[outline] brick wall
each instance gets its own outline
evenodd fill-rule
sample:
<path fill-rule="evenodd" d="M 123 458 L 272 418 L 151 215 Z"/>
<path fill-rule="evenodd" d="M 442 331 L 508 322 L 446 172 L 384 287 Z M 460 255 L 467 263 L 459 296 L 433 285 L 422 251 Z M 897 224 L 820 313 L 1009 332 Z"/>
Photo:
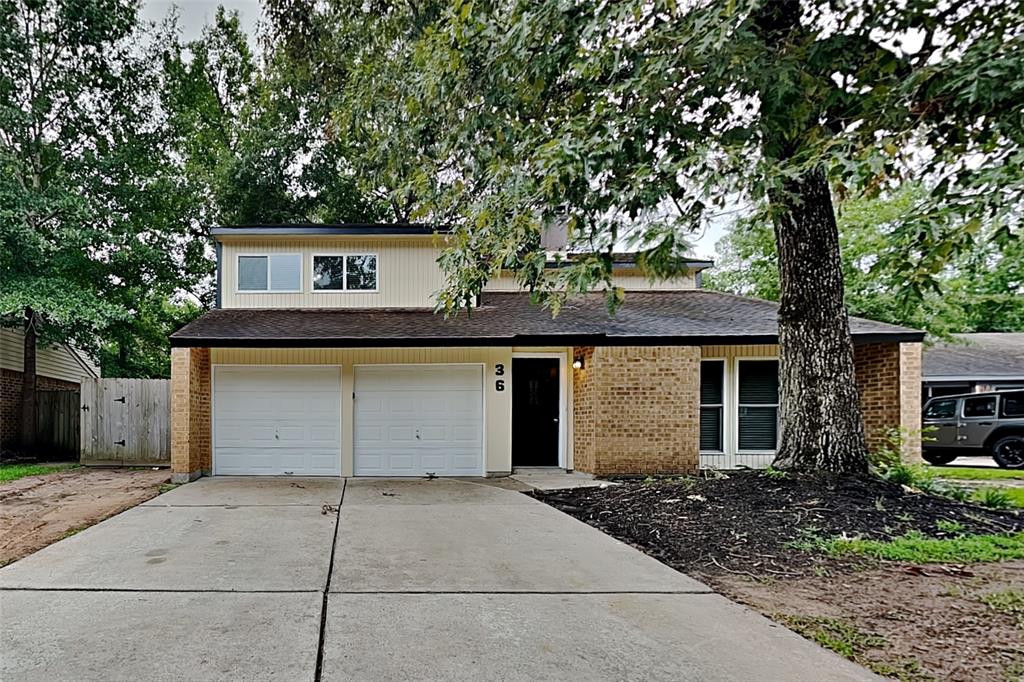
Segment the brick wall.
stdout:
<path fill-rule="evenodd" d="M 584 369 L 574 370 L 574 469 L 598 475 L 633 474 L 669 474 L 696 473 L 699 466 L 699 368 L 701 349 L 695 346 L 673 346 L 669 347 L 583 347 L 575 349 L 575 356 L 584 358 Z"/>
<path fill-rule="evenodd" d="M 921 343 L 873 343 L 856 345 L 854 355 L 855 373 L 865 425 L 865 431 L 869 449 L 875 451 L 886 444 L 888 430 L 901 427 L 908 437 L 904 443 L 904 458 L 912 461 L 920 459 L 920 429 Z"/>
<path fill-rule="evenodd" d="M 212 468 L 210 354 L 207 348 L 173 348 L 171 355 L 171 456 L 172 481 L 180 482 L 194 479 L 205 473 L 209 474 Z"/>
<path fill-rule="evenodd" d="M 6 449 L 15 447 L 20 439 L 22 372 L 8 369 L 0 369 L 0 449 Z M 37 390 L 72 390 L 79 389 L 79 384 L 59 379 L 37 375 Z"/>

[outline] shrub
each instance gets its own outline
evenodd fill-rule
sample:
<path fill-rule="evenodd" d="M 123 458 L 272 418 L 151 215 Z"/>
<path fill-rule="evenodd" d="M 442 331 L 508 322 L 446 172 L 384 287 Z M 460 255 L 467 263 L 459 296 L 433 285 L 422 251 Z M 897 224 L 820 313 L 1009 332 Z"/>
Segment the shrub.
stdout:
<path fill-rule="evenodd" d="M 1004 509 L 1012 506 L 1012 501 L 1008 493 L 1004 489 L 993 487 L 980 488 L 976 493 L 975 500 L 983 506 L 996 509 Z"/>

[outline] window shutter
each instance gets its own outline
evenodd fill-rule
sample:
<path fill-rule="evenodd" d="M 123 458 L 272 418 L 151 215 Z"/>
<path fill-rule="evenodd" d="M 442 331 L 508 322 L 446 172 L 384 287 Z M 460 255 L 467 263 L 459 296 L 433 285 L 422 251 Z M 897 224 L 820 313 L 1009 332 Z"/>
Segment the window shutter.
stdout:
<path fill-rule="evenodd" d="M 301 256 L 296 254 L 289 254 L 285 255 L 270 255 L 270 290 L 275 291 L 296 291 L 301 289 Z"/>
<path fill-rule="evenodd" d="M 267 256 L 240 256 L 238 259 L 238 290 L 243 291 L 263 291 L 267 290 Z"/>

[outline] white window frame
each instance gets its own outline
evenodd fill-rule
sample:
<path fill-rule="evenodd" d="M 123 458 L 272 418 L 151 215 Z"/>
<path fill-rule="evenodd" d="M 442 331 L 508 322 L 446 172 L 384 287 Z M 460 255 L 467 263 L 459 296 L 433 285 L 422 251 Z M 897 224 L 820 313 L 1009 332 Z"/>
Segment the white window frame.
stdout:
<path fill-rule="evenodd" d="M 732 363 L 732 394 L 735 398 L 731 402 L 733 416 L 731 434 L 735 448 L 735 455 L 773 455 L 777 453 L 777 447 L 780 434 L 777 426 L 776 448 L 757 450 L 744 450 L 739 447 L 739 411 L 741 406 L 739 402 L 739 383 L 740 377 L 739 372 L 740 362 L 755 361 L 767 361 L 778 362 L 778 357 L 754 356 L 735 356 Z M 780 403 L 778 397 L 775 405 L 777 420 L 779 416 Z M 770 407 L 772 404 L 760 404 L 756 407 Z"/>
<path fill-rule="evenodd" d="M 302 283 L 304 278 L 302 270 L 303 266 L 302 252 L 288 253 L 246 252 L 241 252 L 236 254 L 235 259 L 235 269 L 234 273 L 235 289 L 235 293 L 243 295 L 252 294 L 264 295 L 267 294 L 284 294 L 303 293 Z M 270 261 L 272 256 L 298 256 L 300 266 L 299 279 L 299 288 L 295 289 L 270 289 L 271 281 Z M 243 257 L 263 257 L 267 258 L 267 288 L 262 290 L 248 289 L 244 290 L 240 289 L 240 259 Z"/>
<path fill-rule="evenodd" d="M 348 251 L 344 252 L 315 252 L 310 254 L 309 262 L 310 290 L 313 294 L 319 295 L 324 294 L 374 294 L 380 292 L 380 279 L 381 261 L 378 253 L 371 251 L 361 251 L 357 252 Z M 375 274 L 375 287 L 371 289 L 347 289 L 347 257 L 355 257 L 357 256 L 372 256 L 375 260 L 376 265 Z M 314 282 L 315 272 L 315 261 L 316 257 L 343 257 L 343 289 L 317 289 Z"/>
<path fill-rule="evenodd" d="M 729 405 L 731 396 L 729 358 L 722 356 L 702 357 L 700 362 L 720 362 L 722 374 L 722 402 L 719 406 L 721 410 L 721 428 L 720 441 L 722 446 L 720 450 L 699 450 L 699 455 L 716 456 L 723 456 L 727 454 L 728 448 L 730 413 Z M 705 406 L 699 402 L 699 388 L 698 390 L 698 443 L 699 441 L 699 427 L 700 409 Z"/>

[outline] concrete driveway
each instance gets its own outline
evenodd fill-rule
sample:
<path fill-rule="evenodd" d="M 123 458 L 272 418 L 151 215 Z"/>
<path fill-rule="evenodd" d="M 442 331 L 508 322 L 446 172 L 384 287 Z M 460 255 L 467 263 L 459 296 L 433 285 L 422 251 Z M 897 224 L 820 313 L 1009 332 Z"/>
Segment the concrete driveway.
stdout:
<path fill-rule="evenodd" d="M 0 679 L 37 680 L 260 680 L 527 679 L 592 680 L 865 680 L 877 678 L 620 542 L 520 493 L 470 481 L 205 478 L 174 490 L 0 570 Z"/>

